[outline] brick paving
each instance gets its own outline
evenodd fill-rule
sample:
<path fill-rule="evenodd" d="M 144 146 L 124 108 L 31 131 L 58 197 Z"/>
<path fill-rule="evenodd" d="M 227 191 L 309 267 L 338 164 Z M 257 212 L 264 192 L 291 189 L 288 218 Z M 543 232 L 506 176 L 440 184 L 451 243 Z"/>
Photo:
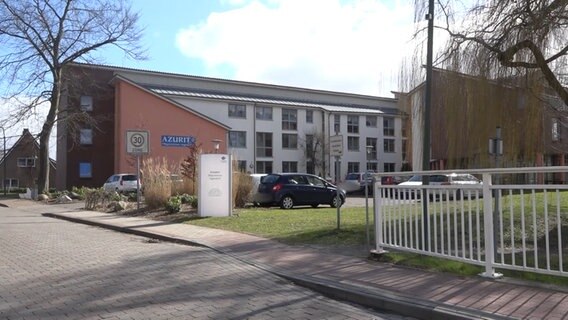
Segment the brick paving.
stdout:
<path fill-rule="evenodd" d="M 32 203 L 27 206 L 18 201 L 19 207 L 0 208 L 0 319 L 399 319 L 403 317 L 332 300 L 230 256 L 207 248 L 175 244 L 41 216 L 48 209 L 56 208 Z M 75 207 L 58 207 L 60 214 L 75 215 Z M 99 216 L 104 221 L 110 223 L 122 221 L 115 216 Z M 134 220 L 130 227 L 142 227 L 151 221 Z M 215 234 L 209 230 L 203 230 L 202 234 Z"/>
<path fill-rule="evenodd" d="M 58 213 L 63 207 L 49 207 L 48 209 L 59 217 L 83 223 L 89 223 L 155 237 L 162 237 L 204 245 L 277 274 L 295 282 L 316 289 L 329 295 L 367 305 L 375 306 L 424 319 L 463 319 L 568 319 L 568 290 L 557 288 L 491 280 L 479 277 L 461 277 L 440 273 L 434 273 L 382 264 L 349 254 L 332 253 L 307 247 L 292 247 L 269 240 L 249 235 L 189 225 L 161 223 L 156 221 L 106 214 L 97 212 L 70 210 Z"/>

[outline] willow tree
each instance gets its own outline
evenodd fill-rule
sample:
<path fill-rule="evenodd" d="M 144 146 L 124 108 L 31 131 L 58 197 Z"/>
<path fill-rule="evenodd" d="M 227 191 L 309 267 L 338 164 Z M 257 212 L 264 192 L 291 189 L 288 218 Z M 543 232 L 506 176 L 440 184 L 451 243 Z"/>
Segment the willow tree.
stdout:
<path fill-rule="evenodd" d="M 486 75 L 492 78 L 516 77 L 529 75 L 547 83 L 550 89 L 568 106 L 568 91 L 566 87 L 568 81 L 568 0 L 491 0 L 472 2 L 472 6 L 460 7 L 457 1 L 438 1 L 436 5 L 436 28 L 444 31 L 449 37 L 449 41 L 438 57 L 438 63 L 449 65 L 466 73 L 476 75 Z M 417 1 L 417 18 L 426 10 L 424 1 Z"/>
<path fill-rule="evenodd" d="M 125 0 L 0 0 L 0 62 L 0 80 L 6 89 L 2 94 L 4 99 L 20 104 L 17 113 L 10 116 L 9 121 L 14 123 L 28 116 L 43 106 L 47 105 L 48 110 L 39 135 L 39 147 L 38 190 L 41 194 L 49 189 L 49 138 L 56 121 L 66 121 L 60 117 L 62 93 L 65 89 L 62 77 L 63 69 L 72 62 L 92 62 L 97 60 L 95 55 L 104 47 L 114 46 L 130 58 L 143 58 L 143 51 L 139 44 L 142 30 L 138 26 L 139 15 L 131 10 L 129 3 Z"/>

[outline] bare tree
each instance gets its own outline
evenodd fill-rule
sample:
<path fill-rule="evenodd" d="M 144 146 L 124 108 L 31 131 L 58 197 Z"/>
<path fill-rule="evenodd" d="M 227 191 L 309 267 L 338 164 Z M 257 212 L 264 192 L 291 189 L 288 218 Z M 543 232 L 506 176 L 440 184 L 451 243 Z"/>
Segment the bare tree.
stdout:
<path fill-rule="evenodd" d="M 11 115 L 11 120 L 15 122 L 27 116 L 43 104 L 47 104 L 49 108 L 39 136 L 40 151 L 39 158 L 38 190 L 41 194 L 49 189 L 49 138 L 55 122 L 65 120 L 59 118 L 62 93 L 65 89 L 63 83 L 63 69 L 72 62 L 92 62 L 97 60 L 95 54 L 103 47 L 113 46 L 124 52 L 128 57 L 136 59 L 143 58 L 144 51 L 139 44 L 142 30 L 138 26 L 139 15 L 133 12 L 126 0 L 0 0 L 0 42 L 2 46 L 0 53 L 0 79 L 8 90 L 2 94 L 6 98 L 20 102 L 21 106 L 17 114 Z"/>
<path fill-rule="evenodd" d="M 446 31 L 450 38 L 446 47 L 437 60 L 439 65 L 469 74 L 495 79 L 502 78 L 530 78 L 535 82 L 545 82 L 564 103 L 568 106 L 568 92 L 566 88 L 568 77 L 566 70 L 568 63 L 568 0 L 493 0 L 479 1 L 461 12 L 458 1 L 444 0 L 437 0 L 436 6 L 437 28 Z M 427 9 L 427 1 L 416 0 L 416 19 L 422 19 Z"/>
<path fill-rule="evenodd" d="M 320 175 L 326 176 L 325 160 L 325 156 L 324 151 L 327 150 L 324 134 L 315 130 L 310 131 L 306 132 L 304 138 L 299 137 L 299 144 L 300 148 L 304 150 L 304 157 L 308 165 L 313 167 L 307 168 L 307 172 Z"/>

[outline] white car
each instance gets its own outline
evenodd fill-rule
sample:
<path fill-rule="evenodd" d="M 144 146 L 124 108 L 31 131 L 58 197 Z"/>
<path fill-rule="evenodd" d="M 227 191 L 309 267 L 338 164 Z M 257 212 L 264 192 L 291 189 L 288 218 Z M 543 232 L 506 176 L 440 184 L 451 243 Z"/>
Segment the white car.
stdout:
<path fill-rule="evenodd" d="M 133 174 L 115 174 L 108 178 L 106 182 L 104 183 L 103 188 L 106 191 L 129 192 L 137 192 L 137 175 Z M 138 181 L 139 187 L 142 188 L 142 184 Z"/>
<path fill-rule="evenodd" d="M 474 176 L 470 174 L 459 174 L 454 173 L 450 174 L 445 174 L 429 175 L 429 184 L 432 185 L 481 185 L 483 181 L 481 181 Z M 408 180 L 399 184 L 399 186 L 422 186 L 422 176 L 418 175 L 414 175 Z M 467 197 L 465 191 L 458 189 L 456 192 L 456 197 L 461 198 L 462 196 Z"/>

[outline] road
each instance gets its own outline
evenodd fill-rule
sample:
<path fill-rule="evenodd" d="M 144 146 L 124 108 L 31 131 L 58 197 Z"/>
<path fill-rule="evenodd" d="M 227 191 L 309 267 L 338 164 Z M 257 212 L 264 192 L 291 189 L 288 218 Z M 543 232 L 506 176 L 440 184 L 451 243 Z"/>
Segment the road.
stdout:
<path fill-rule="evenodd" d="M 145 238 L 44 217 L 37 212 L 27 212 L 20 209 L 0 208 L 0 319 L 406 319 L 400 316 L 382 313 L 326 298 L 309 290 L 299 287 L 269 273 L 227 256 L 206 248 L 151 241 Z"/>

